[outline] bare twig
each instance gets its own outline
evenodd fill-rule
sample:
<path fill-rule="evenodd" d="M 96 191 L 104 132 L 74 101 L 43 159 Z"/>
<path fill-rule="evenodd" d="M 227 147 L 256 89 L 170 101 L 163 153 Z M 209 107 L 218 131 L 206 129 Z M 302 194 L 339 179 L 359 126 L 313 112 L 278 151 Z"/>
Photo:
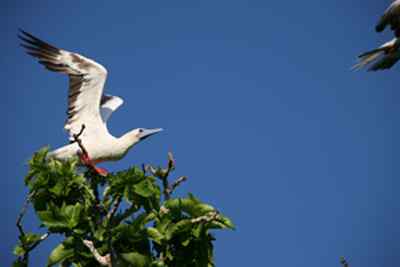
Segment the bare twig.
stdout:
<path fill-rule="evenodd" d="M 90 250 L 94 257 L 99 263 L 100 265 L 105 266 L 112 267 L 111 258 L 110 254 L 106 254 L 105 256 L 101 256 L 97 250 L 94 246 L 93 242 L 89 240 L 83 240 L 84 245 Z"/>
<path fill-rule="evenodd" d="M 163 189 L 164 198 L 165 200 L 169 200 L 170 198 L 170 190 L 168 181 L 167 177 L 162 177 Z"/>
<path fill-rule="evenodd" d="M 174 169 L 175 171 L 176 162 L 171 152 L 168 152 L 168 160 L 167 167 L 163 169 L 162 167 L 154 168 L 153 166 L 149 165 L 144 165 L 142 166 L 144 173 L 148 172 L 154 176 L 160 179 L 162 183 L 164 199 L 167 200 L 171 198 L 171 195 L 176 188 L 177 187 L 183 182 L 187 180 L 186 176 L 179 177 L 172 185 L 169 183 L 168 178 L 170 174 Z"/>
<path fill-rule="evenodd" d="M 43 234 L 38 241 L 37 241 L 29 247 L 28 252 L 29 252 L 35 248 L 42 242 L 47 239 L 50 235 L 50 233 L 46 232 L 48 233 Z"/>
<path fill-rule="evenodd" d="M 175 160 L 173 156 L 172 152 L 168 152 L 168 161 L 167 174 L 166 172 L 165 176 L 168 176 L 170 172 L 174 170 L 175 168 Z"/>
<path fill-rule="evenodd" d="M 73 134 L 73 137 L 74 141 L 72 142 L 77 142 L 83 154 L 88 155 L 88 153 L 84 146 L 83 145 L 81 140 L 80 137 L 83 133 L 86 127 L 85 124 L 82 124 L 80 132 L 77 134 Z"/>
<path fill-rule="evenodd" d="M 36 192 L 34 191 L 32 191 L 27 197 L 24 202 L 23 207 L 22 207 L 20 212 L 17 218 L 16 225 L 19 231 L 21 236 L 25 235 L 25 233 L 22 226 L 22 220 L 25 215 L 30 202 L 32 197 L 33 197 Z"/>
<path fill-rule="evenodd" d="M 29 253 L 35 248 L 43 241 L 47 239 L 50 234 L 48 233 L 43 234 L 38 241 L 30 245 L 28 245 L 23 241 L 25 236 L 26 235 L 22 225 L 22 220 L 26 213 L 29 205 L 33 196 L 35 195 L 36 191 L 33 191 L 29 193 L 24 202 L 24 204 L 17 218 L 16 225 L 19 231 L 20 235 L 19 234 L 19 239 L 23 248 L 25 252 L 22 258 L 22 262 L 28 264 L 29 258 Z"/>
<path fill-rule="evenodd" d="M 208 223 L 218 219 L 219 217 L 219 213 L 216 211 L 212 211 L 208 213 L 208 214 L 191 219 L 191 222 L 194 223 Z"/>
<path fill-rule="evenodd" d="M 172 152 L 168 152 L 168 160 L 167 169 L 163 170 L 162 174 L 159 178 L 162 180 L 163 188 L 164 199 L 167 200 L 169 200 L 171 196 L 171 191 L 172 193 L 171 187 L 168 181 L 168 177 L 171 171 L 173 171 L 175 168 L 175 160 L 173 156 Z"/>
<path fill-rule="evenodd" d="M 148 164 L 144 164 L 143 163 L 142 168 L 144 171 L 144 173 L 148 172 L 152 175 L 158 177 L 161 175 L 162 175 L 159 168 L 157 168 L 157 169 L 152 166 Z"/>
<path fill-rule="evenodd" d="M 114 199 L 114 203 L 113 206 L 107 214 L 106 218 L 110 221 L 110 223 L 119 207 L 120 203 L 121 203 L 122 199 L 121 195 L 119 195 Z"/>
<path fill-rule="evenodd" d="M 180 177 L 176 180 L 174 182 L 171 186 L 170 188 L 170 192 L 168 193 L 172 194 L 175 189 L 183 182 L 187 180 L 187 176 L 182 176 Z"/>

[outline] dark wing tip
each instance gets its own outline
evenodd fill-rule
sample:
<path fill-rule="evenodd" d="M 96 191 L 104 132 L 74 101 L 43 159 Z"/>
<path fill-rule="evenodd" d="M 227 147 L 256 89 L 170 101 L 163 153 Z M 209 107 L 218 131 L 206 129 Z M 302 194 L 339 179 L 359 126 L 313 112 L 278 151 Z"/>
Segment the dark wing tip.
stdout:
<path fill-rule="evenodd" d="M 29 33 L 25 31 L 20 28 L 19 29 L 19 33 L 17 34 L 18 38 L 26 42 L 27 42 L 31 41 L 30 42 L 38 40 L 39 39 L 35 37 Z"/>
<path fill-rule="evenodd" d="M 17 35 L 19 39 L 25 43 L 42 49 L 49 50 L 55 53 L 59 53 L 60 51 L 61 50 L 47 43 L 27 32 L 21 29 L 19 29 L 19 32 L 21 32 Z"/>

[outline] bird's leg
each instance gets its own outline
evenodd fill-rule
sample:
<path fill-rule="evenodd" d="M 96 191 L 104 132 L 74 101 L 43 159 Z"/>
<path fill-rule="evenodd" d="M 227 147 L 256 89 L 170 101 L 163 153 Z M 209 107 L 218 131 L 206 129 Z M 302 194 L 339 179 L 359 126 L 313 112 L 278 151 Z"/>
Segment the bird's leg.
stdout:
<path fill-rule="evenodd" d="M 104 177 L 108 175 L 108 171 L 107 170 L 103 168 L 97 167 L 86 151 L 82 152 L 78 152 L 78 155 L 82 163 L 88 168 L 93 171 L 97 174 Z"/>
<path fill-rule="evenodd" d="M 97 167 L 90 157 L 87 151 L 83 145 L 81 139 L 79 138 L 83 133 L 85 129 L 85 124 L 82 124 L 80 132 L 77 134 L 73 134 L 73 138 L 75 143 L 76 141 L 78 145 L 82 152 L 77 152 L 78 156 L 83 164 L 88 168 L 93 171 L 99 175 L 104 177 L 108 175 L 108 171 L 102 168 Z"/>

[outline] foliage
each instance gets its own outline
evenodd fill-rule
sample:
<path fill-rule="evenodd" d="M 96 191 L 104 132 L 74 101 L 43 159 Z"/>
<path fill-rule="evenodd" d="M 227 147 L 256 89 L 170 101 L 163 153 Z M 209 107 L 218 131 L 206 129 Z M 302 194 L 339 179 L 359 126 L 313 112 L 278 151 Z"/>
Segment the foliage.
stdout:
<path fill-rule="evenodd" d="M 142 168 L 135 167 L 102 177 L 90 171 L 83 174 L 77 172 L 77 160 L 63 162 L 46 158 L 48 149 L 41 149 L 29 162 L 30 170 L 24 181 L 29 190 L 29 195 L 17 223 L 20 233 L 19 242 L 14 251 L 17 258 L 13 266 L 28 266 L 29 252 L 52 234 L 62 235 L 65 239 L 54 248 L 48 258 L 47 266 L 59 265 L 80 267 L 89 266 L 133 266 L 137 267 L 152 266 L 213 266 L 213 244 L 214 238 L 209 230 L 216 229 L 233 229 L 232 221 L 220 214 L 214 207 L 202 202 L 191 194 L 183 198 L 172 198 L 172 193 L 186 178 L 182 177 L 170 184 L 167 177 L 176 166 L 171 154 L 166 168 L 155 168 L 149 165 Z M 25 233 L 20 222 L 30 202 L 46 233 L 42 235 L 33 233 Z"/>

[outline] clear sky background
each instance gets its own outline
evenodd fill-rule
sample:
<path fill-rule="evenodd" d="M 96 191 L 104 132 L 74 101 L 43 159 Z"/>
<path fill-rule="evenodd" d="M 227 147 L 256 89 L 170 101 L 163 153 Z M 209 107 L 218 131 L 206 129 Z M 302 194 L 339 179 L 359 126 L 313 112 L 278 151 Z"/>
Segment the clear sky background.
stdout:
<path fill-rule="evenodd" d="M 382 73 L 353 72 L 349 70 L 357 55 L 392 38 L 391 33 L 375 34 L 374 25 L 390 1 L 355 0 L 322 1 L 238 0 L 155 0 L 148 1 L 4 1 L 0 3 L 1 55 L 1 88 L 0 109 L 3 121 L 0 135 L 2 171 L 1 179 L 0 264 L 8 267 L 13 259 L 11 252 L 17 238 L 15 220 L 26 193 L 22 180 L 27 171 L 26 163 L 34 151 L 48 144 L 54 148 L 68 141 L 62 127 L 66 116 L 67 78 L 60 74 L 48 72 L 23 52 L 16 37 L 18 27 L 22 28 L 59 47 L 78 52 L 103 64 L 110 70 L 105 92 L 123 97 L 126 103 L 111 117 L 109 125 L 112 134 L 120 135 L 133 127 L 164 127 L 164 132 L 148 139 L 136 147 L 121 162 L 104 165 L 112 171 L 143 163 L 164 164 L 168 151 L 173 151 L 177 161 L 176 175 L 188 175 L 189 181 L 178 190 L 181 195 L 191 192 L 217 207 L 235 221 L 237 231 L 216 232 L 216 266 L 321 266 L 330 267 L 339 266 L 339 256 L 346 256 L 353 267 L 400 266 L 399 164 L 399 160 L 400 65 Z M 43 266 L 58 238 L 51 238 L 32 255 L 32 266 Z M 37 229 L 34 214 L 28 214 L 25 224 L 28 229 Z"/>

